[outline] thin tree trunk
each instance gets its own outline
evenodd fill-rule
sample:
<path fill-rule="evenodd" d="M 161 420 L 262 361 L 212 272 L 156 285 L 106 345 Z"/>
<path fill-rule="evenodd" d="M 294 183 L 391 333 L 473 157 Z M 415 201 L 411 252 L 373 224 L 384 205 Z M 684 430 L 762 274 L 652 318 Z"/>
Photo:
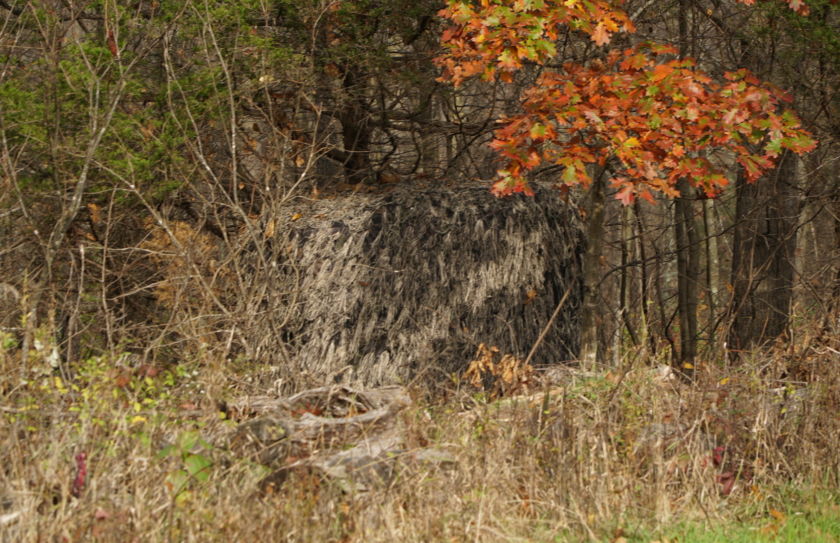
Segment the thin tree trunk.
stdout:
<path fill-rule="evenodd" d="M 711 213 L 711 209 L 714 204 L 714 200 L 705 200 L 703 203 L 703 222 L 705 242 L 705 266 L 706 276 L 705 293 L 707 309 L 708 312 L 707 317 L 708 337 L 709 345 L 714 345 L 716 341 L 716 332 L 715 327 L 716 323 L 717 293 L 719 281 L 718 275 L 719 265 L 717 237 L 713 230 Z"/>
<path fill-rule="evenodd" d="M 581 320 L 581 343 L 579 359 L 585 367 L 592 367 L 597 363 L 599 354 L 598 349 L 599 344 L 598 333 L 601 317 L 599 310 L 598 290 L 601 277 L 600 262 L 604 242 L 605 194 L 604 167 L 594 178 L 589 191 L 587 213 L 586 248 L 583 259 L 583 275 L 584 289 Z"/>
<path fill-rule="evenodd" d="M 642 321 L 641 326 L 642 342 L 648 341 L 651 353 L 655 354 L 657 350 L 656 342 L 654 336 L 650 332 L 650 306 L 653 302 L 650 298 L 648 280 L 647 255 L 645 244 L 646 239 L 641 207 L 640 203 L 637 199 L 634 203 L 634 212 L 638 241 L 638 252 L 640 259 L 640 282 L 641 304 L 641 317 Z"/>
<path fill-rule="evenodd" d="M 632 228 L 630 216 L 631 211 L 629 207 L 624 207 L 621 212 L 621 265 L 620 280 L 619 309 L 624 326 L 631 341 L 634 346 L 638 346 L 639 342 L 631 318 L 630 309 L 628 306 L 628 285 L 632 280 L 630 273 L 629 261 L 631 257 L 630 251 L 632 250 L 631 240 L 632 234 Z M 619 325 L 619 338 L 621 329 Z"/>
<path fill-rule="evenodd" d="M 832 290 L 832 312 L 840 312 L 840 265 L 837 265 Z M 833 215 L 834 219 L 834 230 L 835 246 L 840 248 L 840 198 L 837 198 L 833 204 L 834 211 Z"/>
<path fill-rule="evenodd" d="M 680 345 L 677 361 L 684 370 L 691 370 L 697 353 L 697 323 L 698 289 L 700 274 L 700 245 L 696 222 L 694 216 L 694 207 L 691 198 L 693 191 L 687 180 L 683 179 L 677 182 L 681 195 L 675 202 L 675 234 L 678 275 L 678 305 L 680 336 Z"/>
<path fill-rule="evenodd" d="M 653 283 L 656 299 L 656 303 L 662 336 L 668 343 L 672 351 L 676 355 L 675 343 L 671 331 L 671 319 L 667 316 L 665 296 L 663 292 L 663 282 L 667 282 L 666 272 L 666 264 L 664 261 L 663 254 L 656 242 L 652 242 L 652 246 L 654 253 L 654 278 Z"/>
<path fill-rule="evenodd" d="M 678 306 L 680 337 L 680 347 L 676 361 L 685 370 L 692 370 L 697 351 L 697 316 L 700 252 L 699 239 L 694 214 L 693 196 L 695 192 L 686 178 L 678 180 L 677 187 L 681 194 L 675 201 L 675 235 L 678 272 Z M 688 25 L 689 4 L 687 0 L 680 0 L 679 33 L 680 55 L 687 55 L 689 46 Z"/>
<path fill-rule="evenodd" d="M 764 179 L 749 184 L 741 174 L 737 181 L 736 221 L 734 233 L 731 279 L 733 290 L 731 310 L 733 318 L 728 337 L 728 347 L 736 357 L 740 351 L 764 344 L 782 335 L 787 329 L 793 297 L 793 284 L 795 273 L 796 228 L 798 217 L 798 195 L 795 184 L 796 157 L 785 151 L 776 170 Z"/>
<path fill-rule="evenodd" d="M 347 181 L 352 184 L 373 181 L 370 154 L 370 148 L 372 137 L 365 100 L 365 79 L 354 72 L 354 67 L 349 67 L 344 76 L 343 86 L 346 94 L 346 101 L 339 115 L 342 131 L 344 150 L 346 154 L 344 165 Z"/>

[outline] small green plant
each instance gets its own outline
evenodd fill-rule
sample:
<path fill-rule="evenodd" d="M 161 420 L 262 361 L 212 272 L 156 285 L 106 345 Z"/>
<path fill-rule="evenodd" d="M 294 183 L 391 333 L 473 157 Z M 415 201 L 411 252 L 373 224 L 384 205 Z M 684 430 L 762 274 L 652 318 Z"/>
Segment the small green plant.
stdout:
<path fill-rule="evenodd" d="M 17 340 L 11 333 L 0 331 L 0 355 L 4 355 L 17 348 L 18 344 Z"/>
<path fill-rule="evenodd" d="M 163 460 L 169 458 L 175 460 L 176 467 L 167 473 L 165 484 L 176 505 L 183 505 L 190 501 L 196 487 L 205 483 L 209 480 L 215 466 L 214 462 L 208 454 L 213 450 L 213 446 L 205 440 L 197 430 L 185 430 L 177 437 L 176 442 L 163 448 L 157 455 L 158 459 Z"/>

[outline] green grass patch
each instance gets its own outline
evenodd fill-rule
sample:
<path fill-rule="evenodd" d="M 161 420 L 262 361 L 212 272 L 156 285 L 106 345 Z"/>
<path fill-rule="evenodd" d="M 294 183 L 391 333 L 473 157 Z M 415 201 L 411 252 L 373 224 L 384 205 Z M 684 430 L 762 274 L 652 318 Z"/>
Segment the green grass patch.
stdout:
<path fill-rule="evenodd" d="M 827 543 L 840 541 L 840 495 L 827 492 L 819 492 L 809 496 L 805 496 L 793 489 L 782 494 L 800 494 L 793 502 L 776 507 L 767 507 L 762 511 L 745 511 L 741 514 L 734 514 L 732 518 L 699 522 L 678 522 L 659 530 L 622 536 L 627 542 L 642 541 L 648 542 L 721 543 L 747 543 L 762 542 L 785 543 Z"/>

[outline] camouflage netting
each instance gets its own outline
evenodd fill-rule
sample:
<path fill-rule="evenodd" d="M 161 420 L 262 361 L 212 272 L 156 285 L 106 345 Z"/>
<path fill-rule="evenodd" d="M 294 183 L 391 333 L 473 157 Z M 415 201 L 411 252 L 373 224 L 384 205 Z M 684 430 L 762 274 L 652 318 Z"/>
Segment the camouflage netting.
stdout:
<path fill-rule="evenodd" d="M 426 189 L 403 187 L 384 194 L 354 194 L 313 201 L 299 201 L 275 214 L 274 221 L 278 225 L 272 239 L 279 266 L 297 286 L 288 302 L 295 303 L 292 320 L 283 331 L 295 366 L 315 375 L 342 375 L 342 380 L 372 384 L 402 382 L 415 377 L 433 380 L 466 368 L 480 343 L 498 347 L 502 352 L 525 357 L 568 288 L 571 294 L 532 361 L 535 365 L 558 363 L 572 359 L 578 348 L 578 314 L 581 297 L 581 232 L 576 214 L 554 189 L 538 188 L 535 198 L 517 196 L 499 199 L 490 194 L 486 184 Z"/>

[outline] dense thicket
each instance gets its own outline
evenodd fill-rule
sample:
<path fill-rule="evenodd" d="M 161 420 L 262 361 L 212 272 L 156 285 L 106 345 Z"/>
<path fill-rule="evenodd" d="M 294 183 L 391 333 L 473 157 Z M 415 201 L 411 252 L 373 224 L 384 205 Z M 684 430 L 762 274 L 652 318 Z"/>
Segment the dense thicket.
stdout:
<path fill-rule="evenodd" d="M 266 240 L 285 225 L 272 220 L 268 211 L 308 198 L 325 198 L 338 191 L 374 191 L 394 183 L 441 187 L 461 180 L 492 179 L 497 163 L 489 142 L 499 114 L 519 112 L 519 91 L 540 75 L 537 66 L 523 68 L 511 85 L 471 82 L 455 90 L 437 81 L 442 2 L 431 0 L 243 0 L 166 2 L 101 0 L 74 4 L 52 0 L 0 1 L 0 320 L 4 339 L 19 346 L 22 363 L 34 353 L 62 372 L 96 352 L 130 350 L 159 361 L 198 355 L 255 357 L 252 332 L 268 319 L 281 326 L 293 319 L 295 306 L 281 303 L 290 293 L 272 291 L 280 279 Z M 620 205 L 605 193 L 603 237 L 589 244 L 598 265 L 593 316 L 601 361 L 631 346 L 670 352 L 689 362 L 705 349 L 743 349 L 784 335 L 793 319 L 830 315 L 840 295 L 840 182 L 837 172 L 840 47 L 837 7 L 829 0 L 814 0 L 807 18 L 771 1 L 749 6 L 716 0 L 648 1 L 625 5 L 639 32 L 613 38 L 621 46 L 651 38 L 678 46 L 714 77 L 743 66 L 790 92 L 805 124 L 822 143 L 803 160 L 791 157 L 759 183 L 749 185 L 734 165 L 727 171 L 733 185 L 714 200 L 688 190 L 678 203 Z M 605 48 L 566 28 L 557 40 L 558 59 L 586 63 L 603 59 Z M 562 172 L 550 166 L 533 174 L 544 181 L 560 180 Z M 573 191 L 570 197 L 585 209 L 589 200 Z M 694 302 L 678 303 L 688 291 Z"/>

